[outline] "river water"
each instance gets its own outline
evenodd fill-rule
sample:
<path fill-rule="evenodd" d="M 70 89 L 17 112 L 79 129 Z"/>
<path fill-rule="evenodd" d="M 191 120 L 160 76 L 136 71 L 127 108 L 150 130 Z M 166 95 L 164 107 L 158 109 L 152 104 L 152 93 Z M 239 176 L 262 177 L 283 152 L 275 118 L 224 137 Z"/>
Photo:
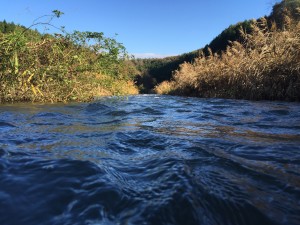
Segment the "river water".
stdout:
<path fill-rule="evenodd" d="M 90 103 L 54 104 L 50 105 L 28 104 L 4 105 L 0 106 L 0 224 L 7 225 L 31 224 L 56 225 L 96 224 L 141 225 L 179 225 L 257 225 L 280 224 L 293 225 L 300 224 L 300 104 L 279 102 L 189 98 L 151 95 L 138 95 L 140 96 L 102 98 Z"/>

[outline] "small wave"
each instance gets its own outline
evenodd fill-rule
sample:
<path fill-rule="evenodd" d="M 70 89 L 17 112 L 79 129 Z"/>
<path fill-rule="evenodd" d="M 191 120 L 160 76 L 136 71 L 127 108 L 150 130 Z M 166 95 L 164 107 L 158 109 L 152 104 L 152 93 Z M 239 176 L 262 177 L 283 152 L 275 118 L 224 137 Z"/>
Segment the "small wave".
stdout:
<path fill-rule="evenodd" d="M 10 123 L 0 121 L 0 129 L 2 127 L 7 128 L 12 127 L 10 128 L 16 127 L 16 126 Z"/>
<path fill-rule="evenodd" d="M 299 225 L 300 217 L 299 197 L 300 193 L 300 152 L 299 143 L 300 105 L 295 103 L 261 102 L 233 100 L 186 98 L 171 96 L 140 95 L 126 98 L 100 98 L 91 103 L 80 103 L 33 106 L 29 104 L 23 104 L 20 111 L 16 105 L 12 110 L 4 107 L 1 114 L 0 133 L 0 224 L 117 224 L 148 225 L 161 224 L 192 225 L 201 224 L 208 225 L 221 224 L 244 225 Z"/>
<path fill-rule="evenodd" d="M 2 157 L 7 154 L 5 150 L 0 148 L 0 157 Z"/>
<path fill-rule="evenodd" d="M 289 113 L 289 110 L 279 109 L 275 110 L 270 110 L 267 112 L 265 113 L 268 113 L 280 116 L 285 116 L 289 115 L 290 111 Z"/>
<path fill-rule="evenodd" d="M 106 113 L 112 111 L 112 109 L 108 106 L 99 102 L 94 102 L 96 103 L 92 103 L 88 104 L 85 108 L 85 111 L 89 113 L 98 113 L 96 112 Z"/>

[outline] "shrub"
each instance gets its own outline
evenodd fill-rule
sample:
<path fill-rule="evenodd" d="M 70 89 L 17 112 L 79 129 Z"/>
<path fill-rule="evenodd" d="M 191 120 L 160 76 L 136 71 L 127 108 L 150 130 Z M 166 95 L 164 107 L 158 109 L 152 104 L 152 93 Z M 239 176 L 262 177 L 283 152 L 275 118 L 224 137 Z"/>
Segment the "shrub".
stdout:
<path fill-rule="evenodd" d="M 20 27 L 11 32 L 0 33 L 0 98 L 0 102 L 25 101 L 53 102 L 62 101 L 86 101 L 92 98 L 96 95 L 110 94 L 134 94 L 138 91 L 130 80 L 133 80 L 133 70 L 132 66 L 127 66 L 128 62 L 125 49 L 122 45 L 112 38 L 108 38 L 104 37 L 103 33 L 91 32 L 82 32 L 76 31 L 71 34 L 53 36 L 51 35 L 41 35 L 37 38 L 27 34 L 28 29 Z"/>

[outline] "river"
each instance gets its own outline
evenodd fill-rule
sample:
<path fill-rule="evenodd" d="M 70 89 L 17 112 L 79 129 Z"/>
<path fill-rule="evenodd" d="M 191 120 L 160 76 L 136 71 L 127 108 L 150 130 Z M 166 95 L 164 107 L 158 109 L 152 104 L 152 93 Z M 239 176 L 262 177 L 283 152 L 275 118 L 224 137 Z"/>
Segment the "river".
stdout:
<path fill-rule="evenodd" d="M 149 95 L 139 95 L 126 97 L 110 97 L 100 98 L 91 103 L 48 104 L 17 104 L 0 106 L 0 224 L 7 225 L 31 224 L 56 225 L 79 225 L 84 224 L 99 225 L 132 225 L 180 225 L 300 225 L 300 103 L 193 98 Z"/>

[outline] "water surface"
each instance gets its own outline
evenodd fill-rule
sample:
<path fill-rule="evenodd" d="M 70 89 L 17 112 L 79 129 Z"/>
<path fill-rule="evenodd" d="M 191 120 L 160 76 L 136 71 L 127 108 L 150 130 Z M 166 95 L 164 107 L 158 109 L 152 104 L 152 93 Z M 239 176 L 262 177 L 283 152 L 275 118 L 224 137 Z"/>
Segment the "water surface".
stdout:
<path fill-rule="evenodd" d="M 103 98 L 91 103 L 58 104 L 50 105 L 28 104 L 6 105 L 0 106 L 0 224 L 6 225 L 21 224 L 64 224 L 143 225 L 154 224 L 211 225 L 220 224 L 237 225 L 300 224 L 300 103 L 266 102 L 255 102 L 239 100 L 205 99 L 149 95 L 141 95 L 126 98 Z"/>

